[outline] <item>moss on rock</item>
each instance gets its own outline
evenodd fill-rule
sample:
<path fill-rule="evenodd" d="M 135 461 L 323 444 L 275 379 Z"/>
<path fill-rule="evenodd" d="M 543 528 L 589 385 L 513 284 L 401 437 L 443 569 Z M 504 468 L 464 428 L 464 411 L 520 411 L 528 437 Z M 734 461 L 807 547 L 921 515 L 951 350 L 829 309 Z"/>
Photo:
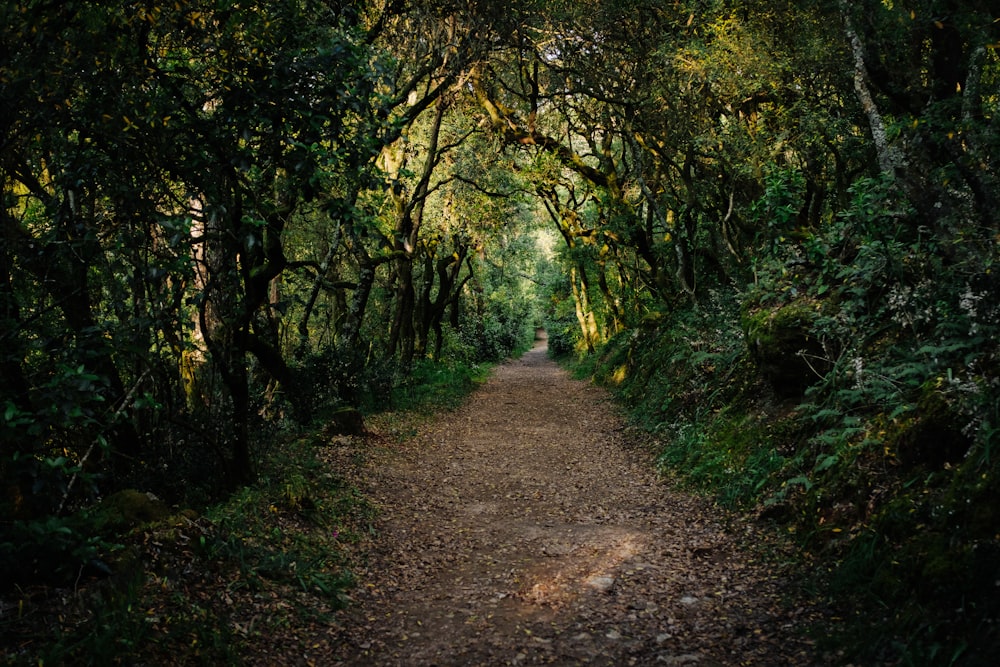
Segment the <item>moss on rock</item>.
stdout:
<path fill-rule="evenodd" d="M 775 308 L 762 307 L 743 313 L 742 324 L 750 354 L 761 375 L 780 397 L 800 397 L 805 389 L 830 369 L 825 360 L 821 343 L 814 334 L 813 328 L 818 316 L 818 302 L 803 298 Z"/>
<path fill-rule="evenodd" d="M 95 526 L 102 531 L 126 531 L 137 526 L 166 519 L 171 514 L 171 510 L 167 504 L 151 493 L 147 493 L 132 489 L 125 489 L 109 496 L 99 503 L 93 515 Z"/>

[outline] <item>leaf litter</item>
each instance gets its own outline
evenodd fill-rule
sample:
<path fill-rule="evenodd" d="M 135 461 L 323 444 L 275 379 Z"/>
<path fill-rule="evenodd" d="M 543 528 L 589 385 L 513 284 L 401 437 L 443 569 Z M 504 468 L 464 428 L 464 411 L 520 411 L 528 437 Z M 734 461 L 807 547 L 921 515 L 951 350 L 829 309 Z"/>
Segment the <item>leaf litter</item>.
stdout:
<path fill-rule="evenodd" d="M 705 498 L 681 491 L 656 474 L 651 449 L 627 429 L 604 390 L 574 379 L 547 358 L 544 343 L 520 358 L 500 366 L 461 408 L 429 418 L 382 415 L 364 437 L 331 438 L 315 451 L 331 482 L 359 490 L 360 503 L 337 531 L 304 517 L 305 501 L 291 488 L 286 502 L 265 508 L 254 529 L 227 535 L 225 526 L 205 519 L 179 517 L 132 533 L 127 548 L 136 567 L 143 569 L 141 604 L 96 617 L 90 598 L 118 599 L 117 587 L 128 588 L 128 572 L 72 590 L 40 588 L 21 591 L 21 606 L 0 600 L 6 627 L 0 658 L 28 657 L 50 637 L 95 625 L 105 629 L 108 654 L 132 664 L 365 665 L 393 666 L 568 665 L 822 666 L 836 661 L 818 651 L 807 630 L 822 630 L 833 623 L 831 612 L 804 589 L 787 540 L 754 518 L 722 511 Z M 328 561 L 301 571 L 293 556 L 298 540 L 328 545 Z M 349 566 L 356 585 L 345 595 L 337 581 Z M 233 550 L 226 558 L 204 557 L 206 548 Z M 373 530 L 368 505 L 378 506 Z M 266 533 L 270 544 L 256 544 Z"/>
<path fill-rule="evenodd" d="M 789 556 L 793 549 L 775 531 L 748 516 L 723 512 L 708 499 L 679 490 L 656 473 L 649 450 L 635 443 L 604 390 L 573 379 L 546 356 L 544 341 L 519 359 L 501 365 L 464 406 L 426 422 L 412 438 L 375 437 L 362 458 L 342 446 L 329 457 L 364 461 L 351 474 L 379 508 L 376 533 L 359 553 L 351 604 L 298 655 L 284 655 L 285 661 L 322 665 L 518 665 L 541 664 L 750 666 L 825 665 L 834 661 L 817 650 L 808 630 L 821 629 L 832 621 L 820 601 L 810 599 Z"/>

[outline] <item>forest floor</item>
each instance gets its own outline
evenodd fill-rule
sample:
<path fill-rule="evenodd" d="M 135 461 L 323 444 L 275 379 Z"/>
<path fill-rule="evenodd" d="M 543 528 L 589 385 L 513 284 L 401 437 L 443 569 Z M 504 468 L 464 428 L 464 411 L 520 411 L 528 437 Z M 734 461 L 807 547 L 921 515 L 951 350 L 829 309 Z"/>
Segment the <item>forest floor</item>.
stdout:
<path fill-rule="evenodd" d="M 333 455 L 363 459 L 356 480 L 379 508 L 376 538 L 368 545 L 349 608 L 283 661 L 324 665 L 700 665 L 823 665 L 833 660 L 818 653 L 807 631 L 826 627 L 826 611 L 810 599 L 791 565 L 790 548 L 771 529 L 750 517 L 724 513 L 707 499 L 681 491 L 656 474 L 648 449 L 630 442 L 628 431 L 604 390 L 574 379 L 547 357 L 544 340 L 521 358 L 501 365 L 464 406 L 425 424 L 413 438 Z M 277 658 L 273 643 L 265 652 L 267 662 Z"/>

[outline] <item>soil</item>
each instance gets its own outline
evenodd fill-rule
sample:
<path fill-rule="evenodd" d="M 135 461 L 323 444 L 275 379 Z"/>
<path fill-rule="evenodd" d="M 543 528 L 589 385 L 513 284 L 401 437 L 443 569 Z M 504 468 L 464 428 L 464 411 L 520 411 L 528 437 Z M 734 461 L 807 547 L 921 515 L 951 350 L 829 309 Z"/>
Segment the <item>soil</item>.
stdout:
<path fill-rule="evenodd" d="M 648 449 L 634 443 L 605 391 L 572 378 L 547 357 L 544 339 L 520 359 L 503 364 L 463 407 L 441 416 L 364 466 L 362 483 L 380 508 L 378 535 L 358 575 L 360 583 L 349 609 L 299 660 L 315 664 L 370 665 L 701 665 L 825 665 L 805 631 L 823 624 L 822 610 L 810 603 L 787 562 L 785 545 L 764 525 L 747 517 L 724 513 L 705 498 L 681 491 L 657 474 Z"/>

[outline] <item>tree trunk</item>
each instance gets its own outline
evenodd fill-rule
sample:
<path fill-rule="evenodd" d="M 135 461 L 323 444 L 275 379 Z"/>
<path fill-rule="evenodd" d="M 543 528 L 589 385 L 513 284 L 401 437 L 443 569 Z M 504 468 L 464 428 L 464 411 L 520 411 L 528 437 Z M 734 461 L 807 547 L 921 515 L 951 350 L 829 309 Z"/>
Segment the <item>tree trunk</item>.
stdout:
<path fill-rule="evenodd" d="M 185 347 L 180 359 L 180 369 L 188 409 L 195 410 L 210 405 L 212 388 L 205 386 L 204 370 L 207 359 L 206 326 L 219 319 L 210 311 L 202 313 L 203 309 L 213 308 L 210 304 L 202 304 L 193 316 L 190 345 Z M 191 292 L 196 295 L 204 295 L 210 279 L 208 256 L 207 220 L 200 199 L 194 198 L 189 203 L 192 220 L 190 233 L 191 239 L 191 257 L 194 268 Z"/>
<path fill-rule="evenodd" d="M 224 460 L 230 484 L 235 487 L 253 481 L 254 473 L 250 453 L 250 392 L 247 362 L 251 322 L 257 309 L 252 306 L 256 300 L 266 301 L 266 283 L 262 286 L 263 274 L 250 275 L 254 268 L 254 258 L 243 249 L 242 203 L 238 192 L 233 192 L 231 201 L 224 207 L 205 209 L 199 204 L 195 208 L 202 216 L 197 238 L 198 258 L 196 286 L 200 286 L 197 328 L 194 333 L 202 339 L 213 369 L 218 373 L 229 402 L 223 401 L 220 411 L 229 413 L 224 420 L 226 430 L 222 431 L 229 454 Z M 199 387 L 211 390 L 202 397 L 202 402 L 212 406 L 218 395 L 209 388 Z"/>
<path fill-rule="evenodd" d="M 855 92 L 868 121 L 873 140 L 880 169 L 883 173 L 894 177 L 896 168 L 900 166 L 900 157 L 897 151 L 889 145 L 887 130 L 883 119 L 871 94 L 868 71 L 864 59 L 864 48 L 851 20 L 849 7 L 846 0 L 840 0 L 841 13 L 846 36 L 853 60 Z"/>
<path fill-rule="evenodd" d="M 611 335 L 616 334 L 622 330 L 623 326 L 619 305 L 619 298 L 612 291 L 607 280 L 606 270 L 607 270 L 605 261 L 598 264 L 598 285 L 604 300 L 611 314 L 612 318 Z"/>
<path fill-rule="evenodd" d="M 413 358 L 414 346 L 414 333 L 413 320 L 415 293 L 413 282 L 412 257 L 407 256 L 396 259 L 396 278 L 397 282 L 396 297 L 396 306 L 386 351 L 389 356 L 399 352 L 401 361 L 404 367 L 408 367 Z"/>
<path fill-rule="evenodd" d="M 453 304 L 453 312 L 457 313 L 457 304 L 464 281 L 455 286 L 467 253 L 467 245 L 456 241 L 457 249 L 451 256 L 438 260 L 436 267 L 438 276 L 439 290 L 434 302 L 429 304 L 430 315 L 428 319 L 436 337 L 433 355 L 434 361 L 439 361 L 443 343 L 443 335 L 442 324 L 449 304 Z M 453 325 L 457 328 L 457 322 Z"/>
<path fill-rule="evenodd" d="M 246 356 L 239 341 L 239 332 L 233 331 L 227 322 L 209 323 L 209 301 L 206 297 L 199 309 L 199 317 L 203 331 L 208 332 L 205 339 L 213 365 L 218 372 L 231 404 L 223 433 L 228 437 L 227 444 L 231 457 L 224 461 L 229 483 L 234 488 L 253 481 L 254 473 L 250 452 L 250 437 L 249 424 L 250 416 L 249 381 L 246 366 Z"/>
<path fill-rule="evenodd" d="M 341 224 L 338 219 L 329 247 L 322 260 L 309 296 L 306 302 L 302 316 L 298 325 L 298 342 L 295 353 L 296 358 L 301 359 L 307 350 L 309 341 L 309 322 L 327 272 L 334 256 L 340 244 Z"/>
<path fill-rule="evenodd" d="M 0 372 L 5 379 L 0 388 L 0 396 L 12 402 L 19 410 L 30 411 L 29 384 L 21 366 L 24 356 L 24 347 L 21 341 L 21 330 L 22 322 L 19 303 L 13 288 L 13 265 L 9 250 L 10 246 L 5 237 L 0 245 L 0 333 Z M 4 238 L 8 233 L 8 226 L 14 222 L 7 219 L 7 209 L 0 206 L 0 233 Z"/>
<path fill-rule="evenodd" d="M 415 356 L 422 358 L 426 355 L 428 340 L 434 314 L 434 305 L 431 300 L 431 295 L 435 282 L 435 268 L 434 257 L 429 251 L 425 251 L 423 278 L 419 295 L 416 301 L 414 317 L 415 323 Z M 448 286 L 439 283 L 439 293 Z"/>
<path fill-rule="evenodd" d="M 393 256 L 386 256 L 376 259 L 371 258 L 360 241 L 353 232 L 349 230 L 348 235 L 350 246 L 358 264 L 358 281 L 347 310 L 344 323 L 339 332 L 337 338 L 338 347 L 355 348 L 359 346 L 361 330 L 371 292 L 373 288 L 378 266 L 391 260 Z"/>
<path fill-rule="evenodd" d="M 583 266 L 579 265 L 571 270 L 571 279 L 576 315 L 581 330 L 582 338 L 588 353 L 593 353 L 599 340 L 598 328 L 596 323 L 596 319 L 589 303 L 589 288 L 586 271 Z M 579 276 L 579 285 L 577 280 Z"/>
<path fill-rule="evenodd" d="M 439 149 L 440 131 L 448 105 L 442 97 L 437 101 L 434 117 L 430 128 L 422 172 L 411 197 L 407 201 L 400 187 L 392 194 L 397 208 L 397 218 L 394 249 L 397 255 L 396 271 L 398 284 L 396 310 L 387 347 L 390 355 L 398 350 L 404 367 L 409 366 L 413 358 L 416 344 L 414 322 L 416 296 L 413 281 L 413 257 L 417 245 L 427 198 L 431 192 L 430 183 L 433 172 L 439 161 Z"/>

